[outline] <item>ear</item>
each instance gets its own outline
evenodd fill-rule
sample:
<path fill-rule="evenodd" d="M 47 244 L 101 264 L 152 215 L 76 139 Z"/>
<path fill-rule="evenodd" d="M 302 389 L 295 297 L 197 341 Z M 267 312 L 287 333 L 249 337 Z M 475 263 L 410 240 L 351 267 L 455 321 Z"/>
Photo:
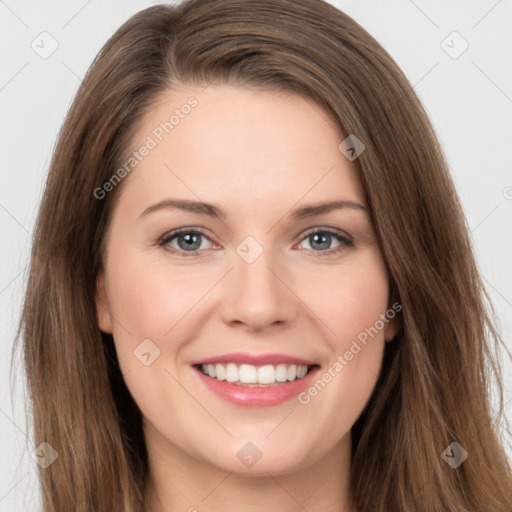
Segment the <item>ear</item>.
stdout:
<path fill-rule="evenodd" d="M 385 342 L 389 342 L 394 339 L 401 327 L 401 317 L 402 305 L 398 301 L 394 301 L 392 305 L 389 306 L 386 312 L 386 316 L 388 320 L 384 329 Z"/>
<path fill-rule="evenodd" d="M 97 322 L 100 330 L 108 334 L 112 334 L 112 321 L 105 284 L 105 279 L 103 270 L 100 270 L 97 277 L 96 286 L 96 295 L 95 299 L 96 305 Z"/>
<path fill-rule="evenodd" d="M 397 333 L 399 328 L 399 324 L 397 316 L 396 315 L 393 319 L 389 320 L 384 329 L 384 334 L 386 343 L 387 342 L 389 342 L 393 340 Z"/>

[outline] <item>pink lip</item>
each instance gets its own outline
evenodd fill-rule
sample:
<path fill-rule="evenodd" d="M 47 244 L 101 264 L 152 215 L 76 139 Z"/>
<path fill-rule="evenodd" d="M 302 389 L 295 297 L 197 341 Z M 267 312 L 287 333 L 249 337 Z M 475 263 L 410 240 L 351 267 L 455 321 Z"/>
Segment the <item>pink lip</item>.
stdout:
<path fill-rule="evenodd" d="M 302 359 L 284 354 L 259 354 L 240 353 L 231 353 L 200 360 L 190 363 L 194 366 L 204 364 L 227 363 L 232 362 L 236 364 L 250 364 L 256 366 L 268 364 L 276 365 L 279 364 L 290 364 L 311 366 L 316 364 L 315 362 Z"/>
<path fill-rule="evenodd" d="M 301 379 L 278 384 L 273 386 L 265 387 L 257 387 L 243 386 L 223 381 L 219 381 L 202 373 L 199 368 L 194 368 L 202 382 L 213 392 L 224 399 L 239 406 L 252 407 L 269 407 L 277 405 L 293 398 L 310 386 L 316 374 L 320 370 L 320 366 L 315 366 Z"/>

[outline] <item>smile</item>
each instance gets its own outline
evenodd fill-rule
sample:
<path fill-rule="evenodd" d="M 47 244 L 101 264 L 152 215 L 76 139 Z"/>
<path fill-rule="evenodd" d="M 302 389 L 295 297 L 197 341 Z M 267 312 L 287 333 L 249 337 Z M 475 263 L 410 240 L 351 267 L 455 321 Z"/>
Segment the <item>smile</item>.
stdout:
<path fill-rule="evenodd" d="M 320 368 L 315 360 L 307 359 L 290 354 L 278 353 L 265 353 L 233 352 L 220 355 L 214 355 L 190 363 L 208 393 L 238 406 L 267 407 L 278 405 L 294 398 L 310 385 Z"/>
<path fill-rule="evenodd" d="M 232 362 L 228 363 L 205 364 L 199 365 L 199 369 L 203 374 L 219 381 L 224 381 L 241 386 L 259 387 L 268 386 L 275 386 L 281 383 L 290 382 L 303 378 L 314 365 L 306 365 L 284 364 L 273 365 L 269 364 L 258 366 L 247 364 L 242 364 L 238 365 Z"/>

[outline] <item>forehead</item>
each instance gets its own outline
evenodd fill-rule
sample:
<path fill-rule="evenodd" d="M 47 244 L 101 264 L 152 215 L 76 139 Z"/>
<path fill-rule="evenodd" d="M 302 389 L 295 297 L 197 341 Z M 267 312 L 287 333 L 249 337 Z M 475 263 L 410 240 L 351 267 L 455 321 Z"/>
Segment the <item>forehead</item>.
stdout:
<path fill-rule="evenodd" d="M 363 194 L 355 167 L 337 148 L 345 136 L 330 116 L 313 101 L 298 95 L 281 91 L 274 92 L 229 86 L 210 86 L 205 89 L 192 87 L 166 92 L 147 113 L 137 128 L 131 150 L 140 153 L 123 186 L 122 196 L 132 204 L 139 203 L 148 206 L 148 202 L 161 199 L 167 194 L 196 200 L 201 199 L 230 206 L 239 213 L 258 204 L 258 211 L 265 207 L 286 206 L 290 207 L 303 197 L 312 200 L 349 199 L 363 201 Z"/>

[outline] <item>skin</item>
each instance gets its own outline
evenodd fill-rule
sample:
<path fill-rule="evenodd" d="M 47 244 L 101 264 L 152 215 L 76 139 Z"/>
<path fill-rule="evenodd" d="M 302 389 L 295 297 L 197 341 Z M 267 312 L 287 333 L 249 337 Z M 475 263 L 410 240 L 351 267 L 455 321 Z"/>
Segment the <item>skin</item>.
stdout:
<path fill-rule="evenodd" d="M 306 406 L 293 399 L 272 407 L 239 407 L 220 398 L 207 389 L 191 365 L 194 360 L 232 352 L 283 353 L 318 362 L 325 372 L 365 328 L 371 327 L 390 306 L 386 271 L 368 211 L 347 207 L 296 221 L 288 214 L 297 207 L 335 200 L 349 200 L 365 206 L 364 194 L 354 166 L 337 148 L 345 137 L 325 112 L 313 102 L 291 93 L 260 91 L 254 89 L 211 85 L 205 89 L 190 87 L 167 92 L 139 124 L 133 147 L 138 148 L 161 122 L 193 96 L 199 104 L 144 158 L 123 182 L 107 235 L 104 268 L 98 277 L 97 311 L 100 330 L 113 334 L 120 365 L 128 388 L 141 410 L 150 464 L 150 491 L 147 509 L 158 511 L 259 511 L 264 502 L 266 511 L 292 512 L 302 507 L 312 512 L 328 510 L 353 511 L 349 506 L 350 430 L 369 400 L 381 367 L 384 345 L 397 331 L 392 320 Z M 168 198 L 212 202 L 226 214 L 223 219 L 173 208 L 162 208 L 140 216 L 149 207 Z M 163 247 L 158 240 L 173 230 L 183 228 L 203 228 L 207 237 L 199 237 L 200 250 L 187 257 L 187 244 L 176 237 Z M 134 356 L 134 349 L 147 338 L 159 348 L 161 354 L 147 367 Z M 264 249 L 260 257 L 248 264 L 235 250 L 250 235 Z M 350 247 L 333 236 L 323 245 L 304 233 L 311 228 L 331 228 L 354 242 Z M 241 463 L 236 453 L 249 441 L 261 451 L 261 459 L 250 468 Z M 340 252 L 324 254 L 338 247 Z"/>

